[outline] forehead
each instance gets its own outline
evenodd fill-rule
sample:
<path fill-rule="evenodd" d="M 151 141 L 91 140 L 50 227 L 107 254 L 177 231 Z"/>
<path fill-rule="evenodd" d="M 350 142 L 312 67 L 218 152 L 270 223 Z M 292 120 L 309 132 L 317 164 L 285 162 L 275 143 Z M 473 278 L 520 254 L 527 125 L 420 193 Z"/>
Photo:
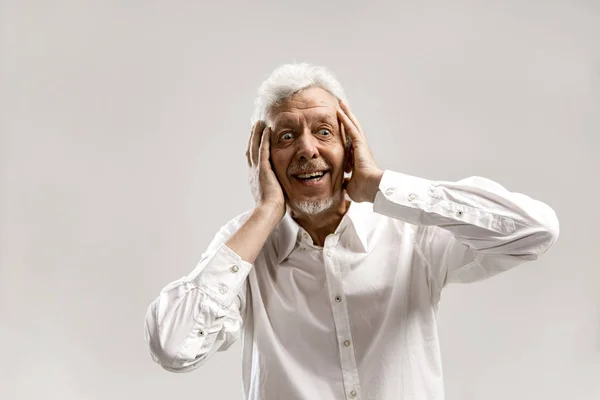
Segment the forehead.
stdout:
<path fill-rule="evenodd" d="M 336 114 L 336 110 L 338 102 L 336 98 L 324 89 L 318 88 L 309 88 L 295 94 L 270 110 L 267 116 L 267 120 L 273 126 L 288 123 L 300 123 L 302 119 L 311 120 L 329 120 L 333 122 L 337 120 Z"/>

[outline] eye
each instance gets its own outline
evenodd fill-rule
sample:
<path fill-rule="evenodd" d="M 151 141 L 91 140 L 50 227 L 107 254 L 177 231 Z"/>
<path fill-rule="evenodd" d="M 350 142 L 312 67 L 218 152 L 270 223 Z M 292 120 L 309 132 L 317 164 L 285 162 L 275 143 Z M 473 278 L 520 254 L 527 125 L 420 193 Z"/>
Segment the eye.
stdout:
<path fill-rule="evenodd" d="M 318 133 L 320 133 L 324 136 L 329 136 L 331 133 L 332 132 L 328 129 L 322 129 L 318 131 L 320 132 Z"/>
<path fill-rule="evenodd" d="M 287 140 L 292 138 L 293 136 L 291 132 L 286 132 L 284 133 L 280 136 L 282 140 Z"/>

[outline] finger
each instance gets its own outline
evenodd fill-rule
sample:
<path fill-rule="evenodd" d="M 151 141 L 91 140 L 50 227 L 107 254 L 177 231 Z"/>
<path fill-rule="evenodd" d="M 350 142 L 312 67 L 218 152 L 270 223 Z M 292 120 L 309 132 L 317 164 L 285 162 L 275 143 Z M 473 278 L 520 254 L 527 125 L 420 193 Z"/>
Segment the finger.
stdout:
<path fill-rule="evenodd" d="M 349 137 L 348 138 L 346 131 L 345 133 L 345 129 L 344 125 L 340 119 L 338 117 L 338 120 L 340 128 L 340 133 L 344 141 L 345 149 L 348 143 Z"/>
<path fill-rule="evenodd" d="M 357 119 L 350 109 L 349 105 L 344 101 L 340 99 L 340 104 L 342 109 L 348 116 L 352 122 L 353 122 L 360 132 L 364 134 L 364 132 Z"/>
<path fill-rule="evenodd" d="M 346 131 L 344 124 L 340 122 L 340 127 L 342 136 L 344 140 L 344 149 L 351 154 L 352 150 L 352 141 L 349 135 Z"/>
<path fill-rule="evenodd" d="M 253 134 L 257 123 L 256 123 L 252 126 L 248 141 L 246 150 L 245 154 L 247 159 L 248 166 L 250 167 L 252 166 L 251 159 L 251 153 L 250 155 L 251 150 L 251 146 Z"/>
<path fill-rule="evenodd" d="M 258 121 L 253 130 L 251 148 L 250 153 L 252 166 L 256 167 L 258 165 L 259 157 L 258 153 L 259 151 L 259 147 L 262 135 L 265 128 L 265 125 L 263 121 Z"/>
<path fill-rule="evenodd" d="M 352 142 L 352 147 L 354 147 L 362 140 L 362 136 L 358 129 L 355 125 L 341 108 L 337 108 L 338 117 L 342 123 L 345 133 L 351 138 Z"/>
<path fill-rule="evenodd" d="M 261 143 L 259 150 L 259 159 L 262 167 L 270 166 L 270 161 L 269 163 L 270 155 L 270 135 L 271 131 L 270 128 L 265 128 L 262 133 Z"/>

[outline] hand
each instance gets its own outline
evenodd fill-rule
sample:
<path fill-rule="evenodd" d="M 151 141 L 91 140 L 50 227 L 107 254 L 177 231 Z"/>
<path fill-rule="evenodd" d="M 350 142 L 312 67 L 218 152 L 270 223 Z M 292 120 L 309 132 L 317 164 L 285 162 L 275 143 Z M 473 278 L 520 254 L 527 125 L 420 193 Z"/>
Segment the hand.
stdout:
<path fill-rule="evenodd" d="M 356 202 L 374 202 L 380 181 L 383 174 L 383 170 L 379 169 L 375 162 L 370 149 L 367 144 L 365 136 L 355 116 L 353 115 L 348 106 L 344 101 L 340 100 L 340 105 L 337 110 L 338 117 L 341 123 L 342 129 L 351 140 L 351 145 L 350 154 L 352 165 L 352 174 L 350 178 L 344 178 L 343 188 L 345 189 L 351 199 Z"/>
<path fill-rule="evenodd" d="M 249 167 L 249 181 L 252 193 L 257 206 L 274 207 L 276 211 L 281 218 L 285 215 L 286 207 L 283 191 L 275 174 L 271 166 L 270 159 L 270 135 L 271 131 L 263 121 L 258 121 L 253 127 L 249 140 L 246 155 Z"/>

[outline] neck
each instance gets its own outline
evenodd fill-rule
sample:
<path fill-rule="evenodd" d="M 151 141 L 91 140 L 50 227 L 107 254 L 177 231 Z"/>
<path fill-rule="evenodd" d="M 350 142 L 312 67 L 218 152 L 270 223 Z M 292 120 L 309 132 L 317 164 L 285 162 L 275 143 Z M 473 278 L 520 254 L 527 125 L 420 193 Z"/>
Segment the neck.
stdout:
<path fill-rule="evenodd" d="M 338 226 L 341 220 L 347 211 L 351 201 L 346 200 L 344 194 L 341 193 L 340 198 L 328 209 L 316 215 L 306 215 L 292 210 L 291 215 L 296 222 L 311 235 L 314 243 L 319 246 L 324 246 L 325 239 L 329 234 L 333 233 Z"/>

